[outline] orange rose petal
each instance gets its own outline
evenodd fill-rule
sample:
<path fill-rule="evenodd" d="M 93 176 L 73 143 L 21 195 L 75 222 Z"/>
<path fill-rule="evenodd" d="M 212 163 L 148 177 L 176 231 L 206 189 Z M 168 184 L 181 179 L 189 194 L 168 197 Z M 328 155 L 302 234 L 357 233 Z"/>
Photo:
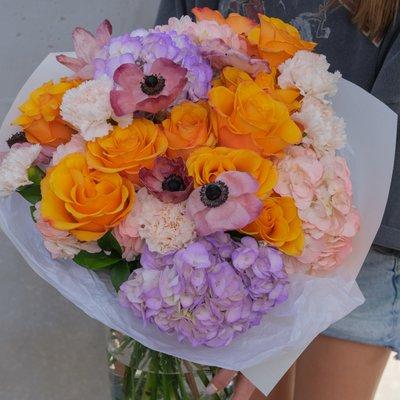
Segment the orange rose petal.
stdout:
<path fill-rule="evenodd" d="M 237 13 L 230 13 L 226 19 L 225 21 L 230 27 L 233 31 L 240 35 L 242 34 L 246 34 L 257 25 L 255 21 L 252 20 Z"/>
<path fill-rule="evenodd" d="M 48 178 L 44 178 L 41 183 L 42 202 L 40 203 L 41 213 L 44 219 L 49 220 L 53 225 L 53 221 L 58 220 L 62 220 L 70 223 L 74 223 L 73 219 L 65 209 L 64 204 L 58 197 L 54 195 L 50 188 L 48 181 Z"/>
<path fill-rule="evenodd" d="M 260 240 L 264 240 L 272 246 L 276 247 L 286 254 L 293 255 L 300 255 L 304 246 L 304 235 L 294 202 L 293 198 L 287 197 L 271 197 L 265 200 L 263 210 L 256 220 L 242 230 L 245 233 L 253 236 Z"/>
<path fill-rule="evenodd" d="M 288 143 L 291 144 L 297 144 L 301 142 L 302 138 L 302 132 L 297 124 L 292 120 L 288 118 L 283 125 L 282 124 L 276 132 L 279 136 L 280 137 Z"/>
<path fill-rule="evenodd" d="M 210 90 L 209 95 L 209 102 L 211 106 L 219 110 L 219 112 L 225 115 L 230 115 L 233 111 L 235 97 L 234 93 L 227 88 L 220 86 L 221 87 L 216 87 Z"/>
<path fill-rule="evenodd" d="M 47 82 L 32 92 L 26 102 L 19 107 L 21 115 L 14 120 L 12 124 L 20 125 L 26 133 L 27 138 L 29 142 L 43 144 L 54 147 L 69 141 L 71 136 L 75 131 L 62 120 L 59 109 L 64 93 L 68 90 L 79 85 L 82 82 L 75 80 L 69 80 L 63 79 L 59 82 L 55 83 L 51 81 Z"/>
<path fill-rule="evenodd" d="M 77 230 L 72 230 L 71 233 L 72 234 L 79 240 L 83 242 L 93 241 L 97 241 L 98 240 L 106 234 L 107 233 L 106 229 L 99 232 L 87 231 L 83 230 L 79 230 L 75 229 Z"/>
<path fill-rule="evenodd" d="M 219 24 L 221 25 L 226 24 L 226 21 L 222 14 L 219 11 L 213 10 L 207 7 L 196 7 L 192 9 L 192 12 L 195 16 L 197 21 L 208 20 L 215 21 Z"/>

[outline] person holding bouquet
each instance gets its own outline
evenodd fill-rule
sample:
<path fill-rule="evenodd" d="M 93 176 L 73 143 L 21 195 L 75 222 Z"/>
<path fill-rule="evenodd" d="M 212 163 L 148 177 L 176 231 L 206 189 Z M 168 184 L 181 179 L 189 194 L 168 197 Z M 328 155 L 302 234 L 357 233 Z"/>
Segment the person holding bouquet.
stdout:
<path fill-rule="evenodd" d="M 400 211 L 397 205 L 400 195 L 400 144 L 398 144 L 390 194 L 383 222 L 358 278 L 358 283 L 366 299 L 365 303 L 344 319 L 334 324 L 314 341 L 287 373 L 267 399 L 272 400 L 372 400 L 391 351 L 400 353 Z M 400 0 L 300 0 L 296 1 L 276 0 L 207 0 L 203 1 L 183 0 L 161 0 L 157 24 L 166 23 L 169 17 L 179 17 L 189 13 L 195 7 L 208 7 L 215 10 L 219 8 L 220 14 L 195 8 L 196 18 L 224 20 L 224 16 L 232 12 L 241 14 L 255 20 L 258 14 L 264 14 L 290 21 L 299 30 L 303 39 L 317 43 L 317 50 L 327 56 L 333 70 L 341 70 L 343 77 L 373 94 L 400 115 Z M 207 390 L 210 394 L 218 392 L 236 377 L 236 393 L 234 398 L 243 400 L 264 398 L 245 377 L 233 371 L 221 370 Z"/>

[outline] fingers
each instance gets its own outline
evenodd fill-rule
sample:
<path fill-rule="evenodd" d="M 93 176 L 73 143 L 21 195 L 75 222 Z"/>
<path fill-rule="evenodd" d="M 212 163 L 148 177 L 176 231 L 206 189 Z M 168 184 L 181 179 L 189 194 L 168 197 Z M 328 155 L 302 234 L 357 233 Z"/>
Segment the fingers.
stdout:
<path fill-rule="evenodd" d="M 212 395 L 225 388 L 234 378 L 237 374 L 237 371 L 228 370 L 224 369 L 221 369 L 215 376 L 212 380 L 211 382 L 206 389 L 206 393 L 209 395 Z"/>
<path fill-rule="evenodd" d="M 249 400 L 253 393 L 255 389 L 255 387 L 244 375 L 240 374 L 237 379 L 235 385 L 235 389 L 234 394 L 232 400 Z"/>

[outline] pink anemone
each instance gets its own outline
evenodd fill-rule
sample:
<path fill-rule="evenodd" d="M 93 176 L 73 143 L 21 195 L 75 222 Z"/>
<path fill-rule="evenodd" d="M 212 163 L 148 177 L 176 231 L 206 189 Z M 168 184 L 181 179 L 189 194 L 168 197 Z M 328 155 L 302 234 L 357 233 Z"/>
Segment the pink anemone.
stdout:
<path fill-rule="evenodd" d="M 114 73 L 114 82 L 119 85 L 120 89 L 115 89 L 111 91 L 110 96 L 111 104 L 117 117 L 130 114 L 136 111 L 143 111 L 151 113 L 156 113 L 169 107 L 173 102 L 181 93 L 187 82 L 187 69 L 166 58 L 158 58 L 152 65 L 147 76 L 137 64 L 123 64 Z"/>
<path fill-rule="evenodd" d="M 139 175 L 141 181 L 146 187 L 148 191 L 161 201 L 165 203 L 180 203 L 188 198 L 193 189 L 193 178 L 188 176 L 184 160 L 181 157 L 174 160 L 169 159 L 166 157 L 158 157 L 155 161 L 152 169 L 144 168 L 140 168 Z"/>
<path fill-rule="evenodd" d="M 230 171 L 220 174 L 215 182 L 203 186 L 193 191 L 188 200 L 187 205 L 187 210 L 188 214 L 195 223 L 198 234 L 204 236 L 221 231 L 237 230 L 242 228 L 256 219 L 260 213 L 263 207 L 262 202 L 258 199 L 256 194 L 259 188 L 259 184 L 252 176 L 247 173 L 234 171 Z"/>

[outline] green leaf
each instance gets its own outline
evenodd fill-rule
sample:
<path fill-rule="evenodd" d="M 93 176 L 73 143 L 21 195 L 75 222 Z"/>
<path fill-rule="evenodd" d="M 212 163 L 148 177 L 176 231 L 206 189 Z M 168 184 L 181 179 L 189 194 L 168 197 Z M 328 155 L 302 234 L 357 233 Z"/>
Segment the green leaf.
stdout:
<path fill-rule="evenodd" d="M 98 240 L 98 244 L 101 249 L 105 251 L 109 251 L 114 252 L 120 256 L 122 255 L 122 251 L 121 247 L 118 242 L 109 230 L 103 237 Z"/>
<path fill-rule="evenodd" d="M 17 189 L 17 192 L 29 202 L 34 205 L 42 199 L 41 193 L 40 186 L 36 184 L 32 184 L 32 185 L 23 186 Z"/>
<path fill-rule="evenodd" d="M 126 281 L 127 281 L 130 274 L 130 268 L 129 263 L 124 260 L 122 260 L 116 264 L 113 265 L 111 269 L 111 273 L 110 275 L 112 284 L 117 292 L 119 291 L 121 285 Z"/>
<path fill-rule="evenodd" d="M 97 253 L 91 253 L 84 251 L 80 251 L 73 259 L 77 264 L 89 269 L 94 270 L 99 270 L 113 265 L 121 261 L 120 257 L 111 254 L 109 255 L 103 252 Z"/>
<path fill-rule="evenodd" d="M 31 206 L 30 207 L 30 211 L 32 219 L 35 223 L 37 222 L 34 216 L 34 212 L 36 211 L 36 207 L 33 205 Z"/>
<path fill-rule="evenodd" d="M 35 166 L 31 166 L 28 170 L 28 179 L 32 182 L 37 185 L 40 185 L 40 183 L 44 176 L 45 176 L 45 172 L 40 169 L 39 167 Z"/>

